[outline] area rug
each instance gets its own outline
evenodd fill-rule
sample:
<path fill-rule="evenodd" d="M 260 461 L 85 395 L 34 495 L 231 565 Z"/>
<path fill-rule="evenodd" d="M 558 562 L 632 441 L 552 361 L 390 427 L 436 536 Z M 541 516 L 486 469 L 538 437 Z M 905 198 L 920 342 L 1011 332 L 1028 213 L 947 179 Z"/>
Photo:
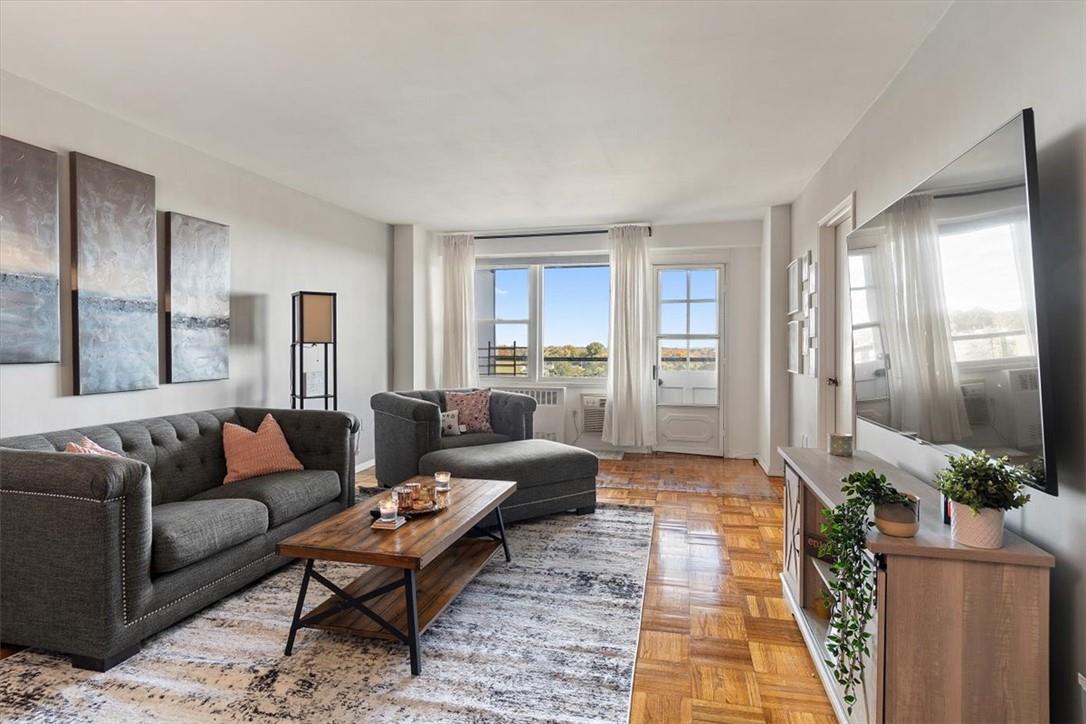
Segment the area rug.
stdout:
<path fill-rule="evenodd" d="M 28 649 L 0 661 L 0 721 L 159 722 L 222 721 L 513 722 L 623 722 L 627 720 L 652 524 L 651 511 L 601 505 L 593 516 L 561 515 L 508 527 L 514 562 L 508 564 L 499 552 L 422 637 L 422 676 L 411 677 L 405 646 L 310 629 L 300 631 L 292 658 L 282 654 L 303 569 L 297 562 L 149 639 L 139 655 L 103 674 L 73 669 L 66 658 Z M 361 566 L 318 562 L 317 569 L 342 586 L 358 575 Z M 322 600 L 326 592 L 311 585 L 307 609 Z"/>

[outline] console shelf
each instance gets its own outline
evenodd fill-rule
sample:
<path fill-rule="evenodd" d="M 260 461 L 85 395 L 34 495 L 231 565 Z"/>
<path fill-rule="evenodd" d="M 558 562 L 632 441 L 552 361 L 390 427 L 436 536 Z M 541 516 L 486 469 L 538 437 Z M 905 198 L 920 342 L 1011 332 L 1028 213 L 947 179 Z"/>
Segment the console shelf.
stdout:
<path fill-rule="evenodd" d="M 785 463 L 783 591 L 840 722 L 890 723 L 925 721 L 1049 721 L 1049 577 L 1053 556 L 1007 530 L 1003 549 L 987 550 L 956 545 L 942 519 L 938 492 L 918 479 L 870 454 L 858 453 L 852 458 L 835 457 L 813 448 L 780 448 Z M 876 564 L 876 613 L 869 627 L 872 655 L 865 668 L 866 685 L 850 717 L 825 659 L 828 622 L 819 615 L 817 601 L 833 575 L 829 564 L 811 555 L 809 540 L 820 536 L 821 511 L 843 502 L 840 480 L 851 472 L 873 469 L 884 474 L 897 489 L 920 498 L 921 529 L 915 538 L 894 538 L 871 531 L 866 545 Z"/>

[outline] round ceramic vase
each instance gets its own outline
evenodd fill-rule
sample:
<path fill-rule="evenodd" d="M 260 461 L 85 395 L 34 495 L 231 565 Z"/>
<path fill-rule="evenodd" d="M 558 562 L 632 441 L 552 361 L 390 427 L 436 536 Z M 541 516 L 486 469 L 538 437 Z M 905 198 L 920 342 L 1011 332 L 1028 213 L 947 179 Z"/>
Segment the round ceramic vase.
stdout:
<path fill-rule="evenodd" d="M 968 506 L 952 501 L 951 526 L 952 537 L 955 542 L 974 548 L 997 549 L 1002 547 L 1004 524 L 1004 510 L 984 508 L 977 513 Z"/>
<path fill-rule="evenodd" d="M 914 499 L 913 506 L 896 503 L 892 504 L 881 504 L 875 506 L 875 523 L 880 532 L 889 536 L 906 538 L 915 536 L 919 529 L 919 503 Z"/>

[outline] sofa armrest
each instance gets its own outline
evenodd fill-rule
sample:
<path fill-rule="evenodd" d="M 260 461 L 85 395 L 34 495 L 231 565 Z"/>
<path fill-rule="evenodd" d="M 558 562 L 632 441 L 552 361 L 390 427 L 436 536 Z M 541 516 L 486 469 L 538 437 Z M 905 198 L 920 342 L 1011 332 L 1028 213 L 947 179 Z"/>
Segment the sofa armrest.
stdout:
<path fill-rule="evenodd" d="M 270 413 L 282 429 L 292 451 L 306 469 L 335 471 L 340 476 L 341 492 L 339 501 L 342 506 L 354 505 L 355 497 L 355 440 L 361 425 L 357 417 L 347 412 L 324 410 L 299 410 L 238 407 L 236 411 L 239 421 L 249 429 L 256 429 L 265 416 Z"/>
<path fill-rule="evenodd" d="M 45 648 L 95 658 L 104 658 L 129 644 L 125 628 L 139 617 L 151 601 L 151 480 L 148 465 L 128 458 L 17 450 L 0 448 L 0 613 L 6 642 Z"/>
<path fill-rule="evenodd" d="M 418 461 L 426 453 L 440 448 L 441 432 L 440 407 L 435 403 L 390 392 L 380 392 L 371 397 L 371 406 L 374 411 L 374 424 L 376 475 L 380 484 L 387 487 L 396 485 L 418 473 Z"/>
<path fill-rule="evenodd" d="M 533 428 L 533 417 L 537 403 L 532 397 L 522 394 L 496 390 L 491 390 L 490 409 L 491 425 L 495 432 L 509 436 L 514 440 L 531 439 L 534 433 Z"/>

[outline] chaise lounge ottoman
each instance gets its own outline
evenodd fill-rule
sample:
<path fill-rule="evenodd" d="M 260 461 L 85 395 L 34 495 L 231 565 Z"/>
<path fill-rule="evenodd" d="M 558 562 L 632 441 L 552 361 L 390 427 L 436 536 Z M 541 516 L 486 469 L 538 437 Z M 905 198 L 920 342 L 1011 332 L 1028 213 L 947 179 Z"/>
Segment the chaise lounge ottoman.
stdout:
<path fill-rule="evenodd" d="M 502 505 L 503 518 L 506 523 L 563 511 L 575 510 L 579 514 L 593 513 L 596 502 L 596 477 L 598 470 L 598 458 L 592 453 L 583 449 L 543 439 L 527 439 L 494 444 L 436 450 L 423 455 L 419 461 L 419 474 L 428 475 L 438 471 L 450 471 L 455 477 L 500 480 L 511 480 L 517 482 L 517 492 Z"/>

